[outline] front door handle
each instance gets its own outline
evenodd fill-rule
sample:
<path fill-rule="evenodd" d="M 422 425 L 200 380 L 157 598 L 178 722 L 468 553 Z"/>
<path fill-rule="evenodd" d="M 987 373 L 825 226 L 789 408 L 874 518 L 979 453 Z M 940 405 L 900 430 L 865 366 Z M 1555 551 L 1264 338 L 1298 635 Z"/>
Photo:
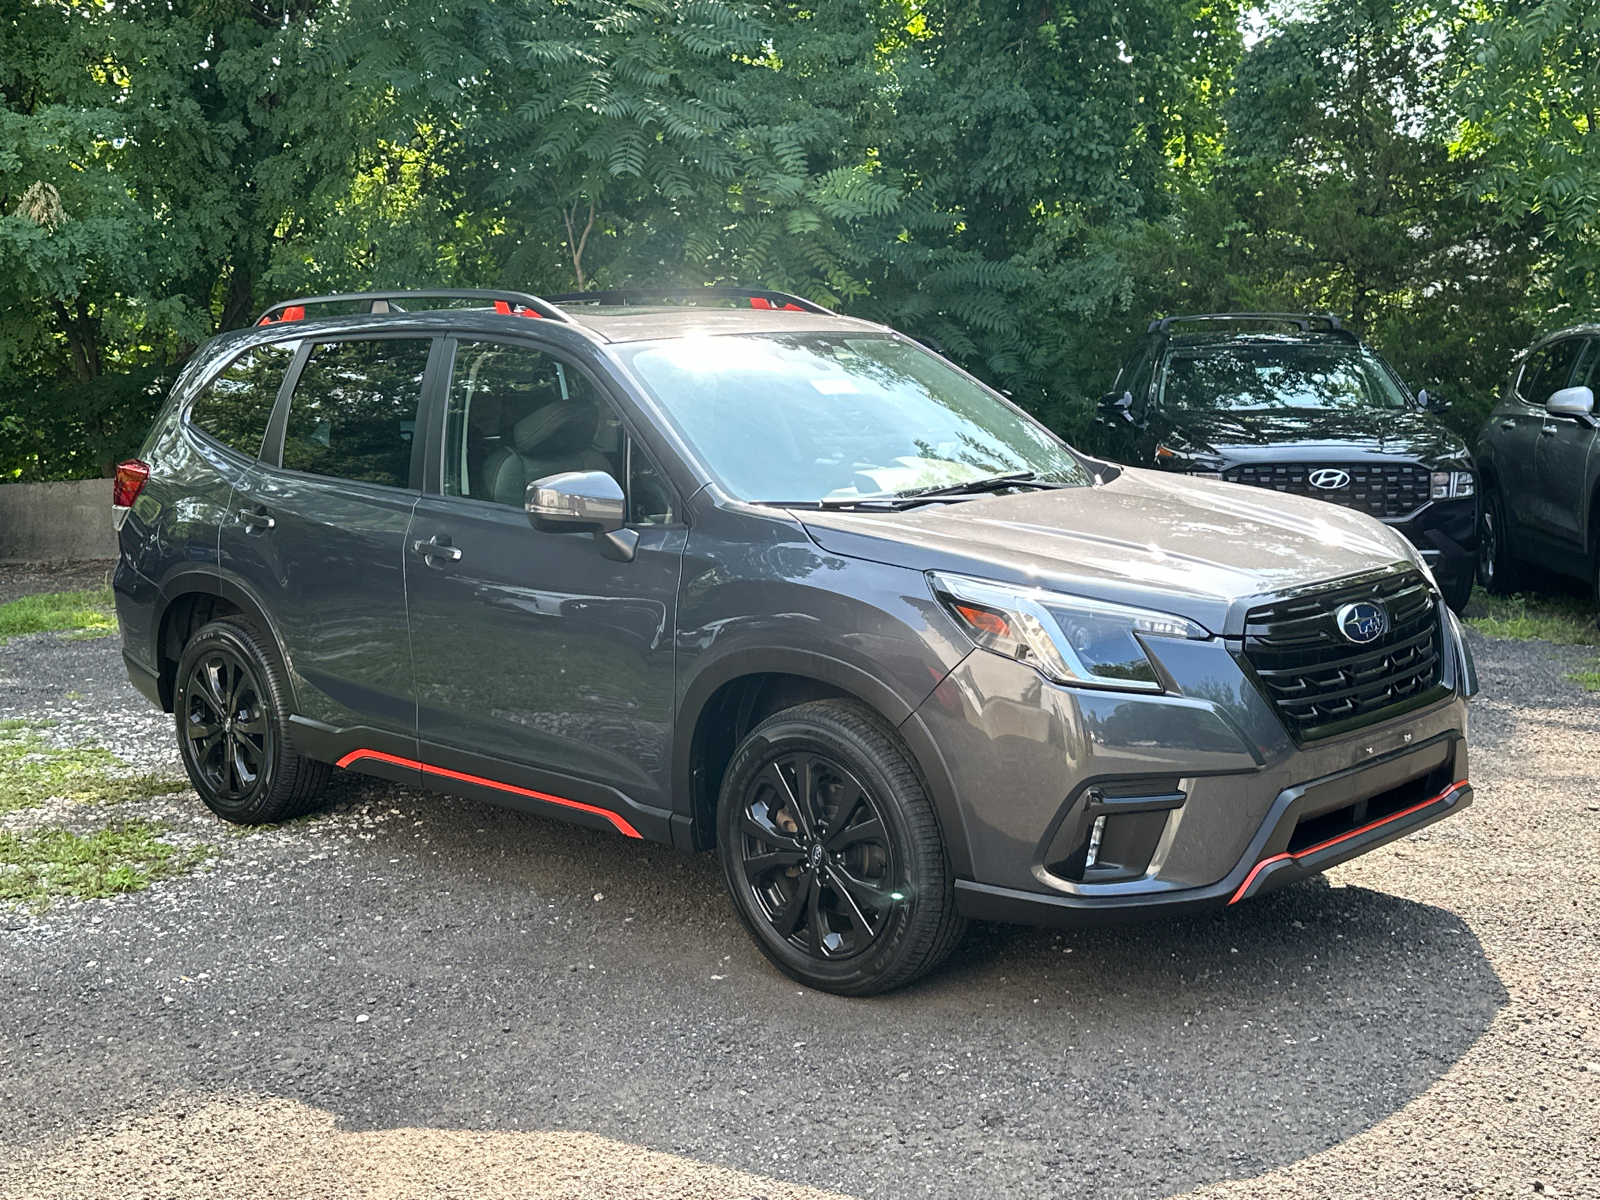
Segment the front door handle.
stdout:
<path fill-rule="evenodd" d="M 247 533 L 252 533 L 259 529 L 271 529 L 275 527 L 275 520 L 262 509 L 258 507 L 257 511 L 241 514 L 239 521 Z"/>
<path fill-rule="evenodd" d="M 1501 429 L 1512 430 L 1516 428 L 1516 421 L 1513 419 L 1505 419 L 1500 422 Z"/>
<path fill-rule="evenodd" d="M 1555 426 L 1547 425 L 1541 428 L 1540 435 L 1543 437 L 1553 436 L 1557 431 Z"/>
<path fill-rule="evenodd" d="M 413 542 L 411 548 L 412 552 L 424 558 L 428 566 L 439 566 L 435 559 L 452 562 L 459 561 L 462 556 L 461 550 L 449 544 L 448 539 L 441 541 L 439 536 L 435 535 L 426 542 L 419 540 Z"/>

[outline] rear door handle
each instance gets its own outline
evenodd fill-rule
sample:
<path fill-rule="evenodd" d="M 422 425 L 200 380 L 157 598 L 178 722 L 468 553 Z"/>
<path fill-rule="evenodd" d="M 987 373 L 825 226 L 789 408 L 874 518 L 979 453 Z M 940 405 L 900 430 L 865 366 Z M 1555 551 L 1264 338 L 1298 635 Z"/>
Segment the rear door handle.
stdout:
<path fill-rule="evenodd" d="M 459 561 L 462 556 L 461 550 L 449 544 L 448 540 L 441 541 L 437 534 L 426 542 L 419 540 L 412 542 L 412 552 L 424 558 L 429 566 L 438 566 L 434 559 L 439 559 L 451 562 Z"/>
<path fill-rule="evenodd" d="M 248 534 L 258 529 L 271 529 L 275 527 L 275 520 L 263 510 L 259 509 L 253 512 L 241 514 L 238 520 Z"/>
<path fill-rule="evenodd" d="M 1512 430 L 1516 428 L 1516 421 L 1513 419 L 1505 419 L 1500 422 L 1501 429 Z"/>
<path fill-rule="evenodd" d="M 1556 427 L 1551 425 L 1546 425 L 1541 428 L 1540 435 L 1543 437 L 1553 436 L 1557 431 Z"/>

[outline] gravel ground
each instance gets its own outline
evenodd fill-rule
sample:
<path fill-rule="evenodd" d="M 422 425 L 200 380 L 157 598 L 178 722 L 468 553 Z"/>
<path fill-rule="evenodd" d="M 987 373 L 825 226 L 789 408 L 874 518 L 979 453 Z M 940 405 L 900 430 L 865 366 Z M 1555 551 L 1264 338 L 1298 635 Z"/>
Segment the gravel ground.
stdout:
<path fill-rule="evenodd" d="M 0 1196 L 765 1197 L 1025 1197 L 1600 1196 L 1600 941 L 1597 937 L 1600 701 L 1562 678 L 1591 654 L 1473 637 L 1486 692 L 1474 707 L 1474 808 L 1314 881 L 1221 913 L 1078 934 L 981 925 L 937 976 L 891 997 L 851 1001 L 802 990 L 770 969 L 746 939 L 723 896 L 714 860 L 338 772 L 324 815 L 240 837 L 208 816 L 192 796 L 146 802 L 188 838 L 218 847 L 208 868 L 130 896 L 0 916 Z M 170 728 L 123 680 L 117 643 L 36 635 L 0 647 L 0 716 L 51 715 L 62 742 L 95 738 L 144 769 L 176 768 Z"/>

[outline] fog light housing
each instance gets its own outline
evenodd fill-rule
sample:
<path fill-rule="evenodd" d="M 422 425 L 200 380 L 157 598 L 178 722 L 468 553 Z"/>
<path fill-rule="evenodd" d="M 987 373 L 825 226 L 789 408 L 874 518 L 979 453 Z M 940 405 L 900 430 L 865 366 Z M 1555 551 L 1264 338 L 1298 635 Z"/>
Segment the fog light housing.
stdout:
<path fill-rule="evenodd" d="M 1472 473 L 1465 471 L 1437 471 L 1431 473 L 1431 499 L 1467 498 L 1475 495 L 1475 481 Z"/>

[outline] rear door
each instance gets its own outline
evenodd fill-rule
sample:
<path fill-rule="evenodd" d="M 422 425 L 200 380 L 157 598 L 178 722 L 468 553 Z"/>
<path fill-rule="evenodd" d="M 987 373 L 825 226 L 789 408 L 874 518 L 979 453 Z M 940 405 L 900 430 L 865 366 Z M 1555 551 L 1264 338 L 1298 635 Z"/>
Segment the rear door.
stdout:
<path fill-rule="evenodd" d="M 275 413 L 261 464 L 236 489 L 235 523 L 227 532 L 226 560 L 231 572 L 254 593 L 275 621 L 286 653 L 299 718 L 341 747 L 363 747 L 415 759 L 415 690 L 407 624 L 403 546 L 419 490 L 414 486 L 417 415 L 438 339 L 408 336 L 316 339 L 303 347 L 287 399 Z"/>
<path fill-rule="evenodd" d="M 418 726 L 424 761 L 464 781 L 498 789 L 496 799 L 608 826 L 616 824 L 594 810 L 621 811 L 629 823 L 665 820 L 669 805 L 675 606 L 685 532 L 673 490 L 643 455 L 591 375 L 553 349 L 463 335 L 454 344 L 436 490 L 420 498 L 406 555 L 413 650 L 418 678 Z M 536 532 L 524 509 L 526 484 L 548 475 L 575 470 L 605 470 L 624 485 L 639 542 L 632 562 L 606 557 L 593 534 Z"/>
<path fill-rule="evenodd" d="M 1552 414 L 1545 410 L 1534 453 L 1532 525 L 1549 550 L 1559 554 L 1586 549 L 1581 542 L 1585 502 L 1583 487 L 1586 475 L 1586 463 L 1596 436 L 1591 418 Z M 1556 342 L 1540 376 L 1534 381 L 1532 398 L 1544 405 L 1552 393 L 1568 386 L 1574 374 L 1582 370 L 1583 360 L 1595 350 L 1592 341 L 1580 337 Z M 1571 569 L 1582 570 L 1581 563 Z"/>

